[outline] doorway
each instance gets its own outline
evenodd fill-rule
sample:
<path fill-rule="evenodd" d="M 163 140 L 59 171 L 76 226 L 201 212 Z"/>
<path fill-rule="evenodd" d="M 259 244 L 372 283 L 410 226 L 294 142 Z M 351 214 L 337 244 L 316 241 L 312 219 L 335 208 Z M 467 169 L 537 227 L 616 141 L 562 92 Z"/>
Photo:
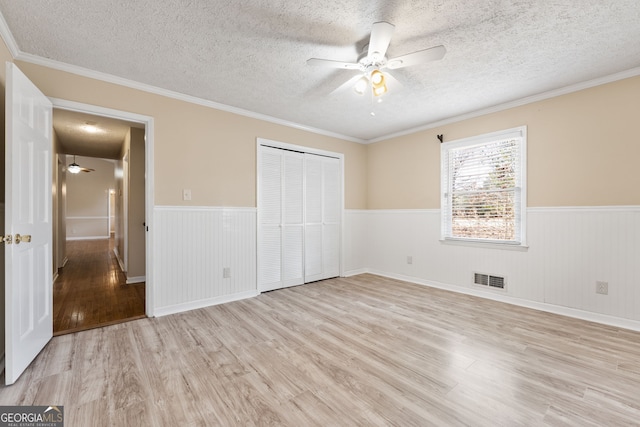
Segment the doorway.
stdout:
<path fill-rule="evenodd" d="M 54 275 L 53 296 L 54 336 L 137 319 L 149 315 L 147 260 L 147 214 L 149 202 L 148 163 L 150 118 L 53 99 L 54 108 L 53 118 L 54 132 L 54 154 L 63 165 L 62 176 L 57 177 L 57 199 L 53 206 L 58 206 L 54 248 Z M 79 173 L 70 173 L 70 164 L 80 165 Z M 135 165 L 122 165 L 125 157 L 135 161 Z M 126 258 L 131 246 L 137 259 Z M 132 194 L 137 198 L 134 202 L 125 198 Z"/>

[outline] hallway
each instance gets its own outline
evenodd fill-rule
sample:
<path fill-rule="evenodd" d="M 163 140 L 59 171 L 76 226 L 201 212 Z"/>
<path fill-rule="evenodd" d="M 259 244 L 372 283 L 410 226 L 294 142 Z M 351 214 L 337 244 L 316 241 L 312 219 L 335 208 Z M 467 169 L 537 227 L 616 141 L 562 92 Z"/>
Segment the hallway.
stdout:
<path fill-rule="evenodd" d="M 60 271 L 59 276 L 53 285 L 53 325 L 54 335 L 60 335 L 145 317 L 145 283 L 126 284 L 125 274 L 121 271 L 113 250 L 114 239 L 104 239 L 100 240 L 89 240 L 67 241 L 67 252 L 68 262 Z"/>

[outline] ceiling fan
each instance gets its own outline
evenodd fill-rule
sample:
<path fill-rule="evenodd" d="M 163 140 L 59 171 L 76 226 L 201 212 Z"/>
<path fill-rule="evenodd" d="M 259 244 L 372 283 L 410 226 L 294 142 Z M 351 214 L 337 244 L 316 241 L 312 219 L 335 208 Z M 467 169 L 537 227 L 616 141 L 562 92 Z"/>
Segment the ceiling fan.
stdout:
<path fill-rule="evenodd" d="M 67 168 L 67 170 L 71 173 L 76 174 L 82 171 L 83 172 L 90 172 L 95 171 L 95 169 L 80 167 L 76 162 L 76 157 L 74 154 L 74 158 L 73 163 L 71 163 Z"/>
<path fill-rule="evenodd" d="M 343 62 L 334 60 L 313 58 L 307 60 L 307 65 L 361 71 L 362 74 L 355 76 L 337 89 L 353 86 L 356 93 L 362 95 L 370 88 L 374 96 L 380 96 L 388 91 L 387 82 L 398 82 L 386 69 L 393 70 L 442 59 L 446 52 L 445 47 L 441 45 L 417 51 L 394 58 L 388 59 L 386 54 L 395 26 L 385 21 L 373 23 L 369 43 L 363 49 L 356 63 Z"/>

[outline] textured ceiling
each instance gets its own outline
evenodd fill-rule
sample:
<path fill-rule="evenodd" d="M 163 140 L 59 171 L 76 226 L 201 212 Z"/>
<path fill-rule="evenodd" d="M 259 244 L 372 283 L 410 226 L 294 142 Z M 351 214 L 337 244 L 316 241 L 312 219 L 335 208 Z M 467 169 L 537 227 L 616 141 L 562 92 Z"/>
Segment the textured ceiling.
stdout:
<path fill-rule="evenodd" d="M 181 0 L 103 0 L 89 3 L 65 0 L 0 0 L 0 9 L 21 52 L 71 64 L 303 125 L 364 140 L 369 140 L 567 86 L 640 67 L 640 2 L 636 0 L 518 0 L 360 1 L 330 0 L 320 2 L 284 0 L 197 1 Z M 385 20 L 396 25 L 387 56 L 392 57 L 441 44 L 445 46 L 448 54 L 440 61 L 393 71 L 393 75 L 404 85 L 384 95 L 384 102 L 374 105 L 370 97 L 361 97 L 350 91 L 331 92 L 351 77 L 355 72 L 306 66 L 306 59 L 313 57 L 355 62 L 362 46 L 367 43 L 373 22 Z"/>
<path fill-rule="evenodd" d="M 112 159 L 118 159 L 121 151 L 126 134 L 130 127 L 143 127 L 143 125 L 111 118 L 103 117 L 56 108 L 53 112 L 53 126 L 60 144 L 60 152 L 65 154 Z M 91 132 L 86 129 L 91 126 Z"/>

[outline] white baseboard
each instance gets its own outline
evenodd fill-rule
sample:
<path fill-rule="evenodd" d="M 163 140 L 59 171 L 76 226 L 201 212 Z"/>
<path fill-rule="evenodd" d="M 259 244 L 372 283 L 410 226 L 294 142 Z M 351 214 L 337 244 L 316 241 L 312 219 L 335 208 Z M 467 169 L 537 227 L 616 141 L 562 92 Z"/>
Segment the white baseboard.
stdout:
<path fill-rule="evenodd" d="M 59 271 L 58 273 L 57 269 L 53 276 L 52 280 L 52 284 L 55 284 L 56 281 L 59 276 Z"/>
<path fill-rule="evenodd" d="M 146 276 L 139 276 L 135 277 L 127 277 L 126 282 L 126 284 L 132 284 L 144 282 L 146 281 Z"/>
<path fill-rule="evenodd" d="M 69 261 L 68 257 L 65 256 L 64 260 L 63 258 L 62 266 L 60 267 L 64 268 L 68 262 Z"/>
<path fill-rule="evenodd" d="M 109 239 L 109 238 L 108 234 L 107 236 L 93 236 L 73 237 L 67 237 L 66 240 L 68 241 L 72 241 L 91 240 L 102 240 Z"/>
<path fill-rule="evenodd" d="M 357 275 L 364 274 L 370 272 L 369 270 L 365 268 L 360 268 L 362 269 L 351 270 L 343 272 L 343 277 L 349 277 Z"/>
<path fill-rule="evenodd" d="M 124 267 L 124 264 L 121 258 L 118 250 L 117 247 L 114 247 L 113 251 L 118 262 L 120 268 L 123 273 L 126 273 L 126 271 Z"/>
<path fill-rule="evenodd" d="M 640 322 L 635 320 L 627 319 L 581 310 L 545 303 L 525 300 L 508 296 L 503 294 L 496 294 L 484 291 L 420 279 L 415 277 L 391 273 L 387 273 L 382 271 L 367 269 L 366 272 L 372 274 L 416 284 L 445 290 L 479 297 L 537 310 L 593 322 L 611 326 L 640 332 Z"/>
<path fill-rule="evenodd" d="M 251 298 L 259 295 L 261 293 L 256 290 L 252 290 L 234 294 L 201 300 L 157 308 L 154 311 L 154 316 L 159 317 L 178 313 L 225 303 Z"/>

